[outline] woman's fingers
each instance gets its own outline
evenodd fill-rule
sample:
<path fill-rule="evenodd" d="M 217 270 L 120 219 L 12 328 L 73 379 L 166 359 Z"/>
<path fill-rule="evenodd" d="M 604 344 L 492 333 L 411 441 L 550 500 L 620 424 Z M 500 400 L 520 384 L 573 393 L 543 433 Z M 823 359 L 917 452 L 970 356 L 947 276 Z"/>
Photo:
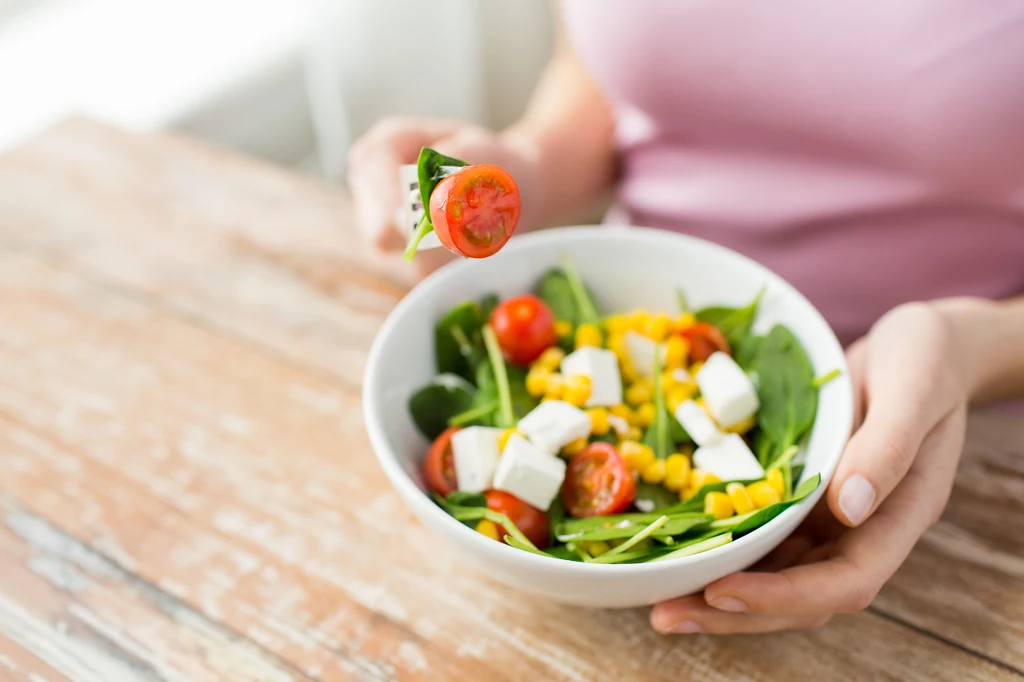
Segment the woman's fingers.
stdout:
<path fill-rule="evenodd" d="M 730 634 L 779 631 L 783 630 L 811 628 L 821 626 L 828 620 L 830 616 L 796 616 L 731 613 L 712 608 L 698 595 L 691 595 L 657 605 L 652 611 L 650 618 L 651 625 L 657 631 L 664 634 L 693 634 L 697 633 L 720 634 Z"/>

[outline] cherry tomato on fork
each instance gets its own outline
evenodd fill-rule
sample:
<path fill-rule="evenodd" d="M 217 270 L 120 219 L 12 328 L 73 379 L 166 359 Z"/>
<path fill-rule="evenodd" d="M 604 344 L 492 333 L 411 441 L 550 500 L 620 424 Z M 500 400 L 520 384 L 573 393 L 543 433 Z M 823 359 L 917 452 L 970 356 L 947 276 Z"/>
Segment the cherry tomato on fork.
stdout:
<path fill-rule="evenodd" d="M 690 343 L 689 358 L 691 362 L 704 362 L 717 350 L 731 355 L 731 350 L 727 340 L 718 327 L 712 324 L 703 322 L 697 322 L 682 332 L 682 336 Z"/>
<path fill-rule="evenodd" d="M 595 442 L 573 457 L 568 466 L 562 489 L 563 505 L 568 513 L 577 518 L 618 513 L 627 509 L 635 498 L 636 484 L 631 471 L 618 450 L 609 443 Z"/>
<path fill-rule="evenodd" d="M 429 208 L 431 221 L 442 244 L 452 252 L 472 258 L 483 258 L 493 255 L 502 248 L 514 232 L 521 212 L 521 201 L 518 187 L 508 172 L 495 165 L 481 164 L 465 167 L 442 180 L 432 191 Z"/>
<path fill-rule="evenodd" d="M 504 491 L 488 490 L 485 494 L 488 509 L 504 514 L 536 547 L 543 549 L 549 545 L 549 519 L 546 513 L 524 502 L 517 497 Z M 502 539 L 508 532 L 503 527 L 499 527 L 499 535 Z"/>
<path fill-rule="evenodd" d="M 431 445 L 424 461 L 424 474 L 428 487 L 434 492 L 445 497 L 457 489 L 457 484 L 451 440 L 453 435 L 462 428 L 455 426 L 447 429 L 440 434 Z"/>
<path fill-rule="evenodd" d="M 507 359 L 515 364 L 525 366 L 538 358 L 544 350 L 554 345 L 557 341 L 554 316 L 550 309 L 541 299 L 531 294 L 524 294 L 503 300 L 494 309 L 490 318 L 490 324 Z"/>

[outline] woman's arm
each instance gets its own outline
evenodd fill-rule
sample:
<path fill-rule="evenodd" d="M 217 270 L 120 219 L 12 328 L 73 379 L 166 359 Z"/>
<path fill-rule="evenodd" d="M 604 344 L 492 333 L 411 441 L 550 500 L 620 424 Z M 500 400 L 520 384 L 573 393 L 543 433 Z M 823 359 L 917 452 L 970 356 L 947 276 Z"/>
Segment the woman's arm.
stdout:
<path fill-rule="evenodd" d="M 966 392 L 971 402 L 986 402 L 996 400 L 1024 398 L 1024 296 L 1006 301 L 996 301 L 974 298 L 954 298 L 937 301 L 934 306 L 947 321 L 963 373 Z"/>

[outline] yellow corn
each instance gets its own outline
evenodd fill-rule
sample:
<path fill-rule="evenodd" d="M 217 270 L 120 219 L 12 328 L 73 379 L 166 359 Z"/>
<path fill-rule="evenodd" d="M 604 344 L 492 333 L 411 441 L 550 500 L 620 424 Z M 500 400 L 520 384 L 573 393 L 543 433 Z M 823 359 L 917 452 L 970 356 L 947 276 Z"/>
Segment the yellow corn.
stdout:
<path fill-rule="evenodd" d="M 737 515 L 747 514 L 754 509 L 753 501 L 742 483 L 735 482 L 727 485 L 726 492 Z"/>
<path fill-rule="evenodd" d="M 649 427 L 654 421 L 656 413 L 655 405 L 652 403 L 644 403 L 636 408 L 632 414 L 631 424 L 643 428 Z"/>
<path fill-rule="evenodd" d="M 510 428 L 503 431 L 499 438 L 498 442 L 499 452 L 503 451 L 507 445 L 508 441 L 513 434 L 523 435 L 518 429 Z"/>
<path fill-rule="evenodd" d="M 585 375 L 572 375 L 566 381 L 566 385 L 564 393 L 564 400 L 577 407 L 583 407 L 591 396 L 592 390 L 592 386 L 590 378 Z"/>
<path fill-rule="evenodd" d="M 564 338 L 570 336 L 573 332 L 573 326 L 571 322 L 564 320 L 558 320 L 555 324 L 555 329 L 556 335 L 560 338 Z"/>
<path fill-rule="evenodd" d="M 610 429 L 609 414 L 605 408 L 598 407 L 586 410 L 591 422 L 591 432 L 593 435 L 600 436 L 607 434 Z"/>
<path fill-rule="evenodd" d="M 634 382 L 626 389 L 625 396 L 626 402 L 634 406 L 650 402 L 654 399 L 652 383 L 646 380 L 639 380 Z"/>
<path fill-rule="evenodd" d="M 625 359 L 620 360 L 619 366 L 623 381 L 629 384 L 639 381 L 641 377 L 629 359 L 625 357 Z"/>
<path fill-rule="evenodd" d="M 580 544 L 581 548 L 593 557 L 599 556 L 605 553 L 611 549 L 611 547 L 607 541 L 582 541 Z"/>
<path fill-rule="evenodd" d="M 595 324 L 585 323 L 578 326 L 575 333 L 575 347 L 579 348 L 587 346 L 593 346 L 600 347 L 602 344 L 602 337 L 600 329 Z"/>
<path fill-rule="evenodd" d="M 548 391 L 549 379 L 553 372 L 548 368 L 535 363 L 527 373 L 525 383 L 527 391 L 532 397 L 540 397 L 545 395 Z"/>
<path fill-rule="evenodd" d="M 631 411 L 628 406 L 621 404 L 610 406 L 609 411 L 610 415 L 615 416 L 628 421 L 631 415 Z"/>
<path fill-rule="evenodd" d="M 681 384 L 675 377 L 672 370 L 663 370 L 661 377 L 661 384 L 663 393 L 667 396 L 672 389 Z"/>
<path fill-rule="evenodd" d="M 744 434 L 751 430 L 756 425 L 756 419 L 753 415 L 748 418 L 732 426 L 726 428 L 723 430 L 729 433 Z"/>
<path fill-rule="evenodd" d="M 565 355 L 565 351 L 556 346 L 552 346 L 544 351 L 533 364 L 532 368 L 542 367 L 547 369 L 552 372 L 556 371 L 559 367 L 561 362 Z"/>
<path fill-rule="evenodd" d="M 631 328 L 631 319 L 625 315 L 612 315 L 605 319 L 605 326 L 610 335 L 613 334 L 622 335 Z"/>
<path fill-rule="evenodd" d="M 713 483 L 721 482 L 721 479 L 717 476 L 711 473 L 701 469 L 693 469 L 690 483 L 695 492 L 704 486 Z"/>
<path fill-rule="evenodd" d="M 621 363 L 624 359 L 628 359 L 628 348 L 625 339 L 625 334 L 609 330 L 607 338 L 607 348 L 617 355 Z"/>
<path fill-rule="evenodd" d="M 672 335 L 666 342 L 666 346 L 665 367 L 670 370 L 685 367 L 688 354 L 689 354 L 689 344 L 687 340 L 682 337 L 677 335 Z"/>
<path fill-rule="evenodd" d="M 638 333 L 643 334 L 645 333 L 651 316 L 649 312 L 645 310 L 637 310 L 630 316 L 630 329 Z"/>
<path fill-rule="evenodd" d="M 674 453 L 665 459 L 666 467 L 666 476 L 664 482 L 665 487 L 672 491 L 677 492 L 683 490 L 687 485 L 689 481 L 691 470 L 690 460 L 684 455 L 680 453 Z"/>
<path fill-rule="evenodd" d="M 479 521 L 475 528 L 476 531 L 494 540 L 502 540 L 499 536 L 499 530 L 497 525 L 488 519 L 484 519 Z"/>
<path fill-rule="evenodd" d="M 781 501 L 781 496 L 771 484 L 763 480 L 750 484 L 746 489 L 748 494 L 752 501 L 754 507 L 758 509 L 764 508 Z"/>
<path fill-rule="evenodd" d="M 666 394 L 666 402 L 669 410 L 674 413 L 683 402 L 692 398 L 695 394 L 697 390 L 697 386 L 690 381 L 685 383 L 681 383 L 671 388 Z"/>
<path fill-rule="evenodd" d="M 732 516 L 734 512 L 733 506 L 728 495 L 722 492 L 710 492 L 704 498 L 704 513 L 711 515 L 717 520 L 728 518 Z"/>
<path fill-rule="evenodd" d="M 702 367 L 704 363 L 702 362 L 695 362 L 690 366 L 688 370 L 691 376 L 695 377 Z"/>
<path fill-rule="evenodd" d="M 663 341 L 669 333 L 671 325 L 671 321 L 667 315 L 663 314 L 656 314 L 649 318 L 645 326 L 645 335 L 657 342 Z"/>
<path fill-rule="evenodd" d="M 545 396 L 548 399 L 561 399 L 565 395 L 566 387 L 566 380 L 564 376 L 558 373 L 551 373 L 547 378 Z"/>
<path fill-rule="evenodd" d="M 561 451 L 563 455 L 572 456 L 577 454 L 587 447 L 588 443 L 588 438 L 582 437 L 571 441 L 563 447 Z"/>
<path fill-rule="evenodd" d="M 642 469 L 640 473 L 643 481 L 650 484 L 655 484 L 660 483 L 664 480 L 666 473 L 666 468 L 664 460 L 654 460 Z"/>
<path fill-rule="evenodd" d="M 630 426 L 627 436 L 628 440 L 640 441 L 643 436 L 643 430 L 636 426 Z"/>
<path fill-rule="evenodd" d="M 655 461 L 655 455 L 652 449 L 648 446 L 634 440 L 624 440 L 620 445 L 619 450 L 627 464 L 635 471 L 643 471 L 647 466 Z"/>
<path fill-rule="evenodd" d="M 784 476 L 781 469 L 774 469 L 766 473 L 765 479 L 772 488 L 776 491 L 780 498 L 783 496 L 785 489 Z"/>
<path fill-rule="evenodd" d="M 682 332 L 692 327 L 696 320 L 692 313 L 682 313 L 673 321 L 672 330 L 676 332 Z"/>

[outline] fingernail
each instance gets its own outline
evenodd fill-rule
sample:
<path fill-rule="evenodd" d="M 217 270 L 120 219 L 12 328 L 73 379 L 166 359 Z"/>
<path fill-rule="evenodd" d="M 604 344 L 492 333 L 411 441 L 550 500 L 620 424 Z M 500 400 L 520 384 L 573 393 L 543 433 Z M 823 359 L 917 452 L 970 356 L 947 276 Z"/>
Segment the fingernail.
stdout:
<path fill-rule="evenodd" d="M 866 519 L 872 508 L 876 497 L 875 489 L 867 479 L 859 474 L 855 474 L 847 479 L 843 484 L 839 495 L 838 502 L 840 509 L 852 524 L 858 525 Z"/>
<path fill-rule="evenodd" d="M 691 620 L 686 620 L 673 625 L 668 631 L 675 634 L 689 634 L 701 632 L 702 628 L 700 624 Z"/>
<path fill-rule="evenodd" d="M 744 612 L 748 610 L 748 605 L 741 600 L 734 597 L 720 597 L 708 602 L 711 607 L 724 611 L 731 612 Z"/>

